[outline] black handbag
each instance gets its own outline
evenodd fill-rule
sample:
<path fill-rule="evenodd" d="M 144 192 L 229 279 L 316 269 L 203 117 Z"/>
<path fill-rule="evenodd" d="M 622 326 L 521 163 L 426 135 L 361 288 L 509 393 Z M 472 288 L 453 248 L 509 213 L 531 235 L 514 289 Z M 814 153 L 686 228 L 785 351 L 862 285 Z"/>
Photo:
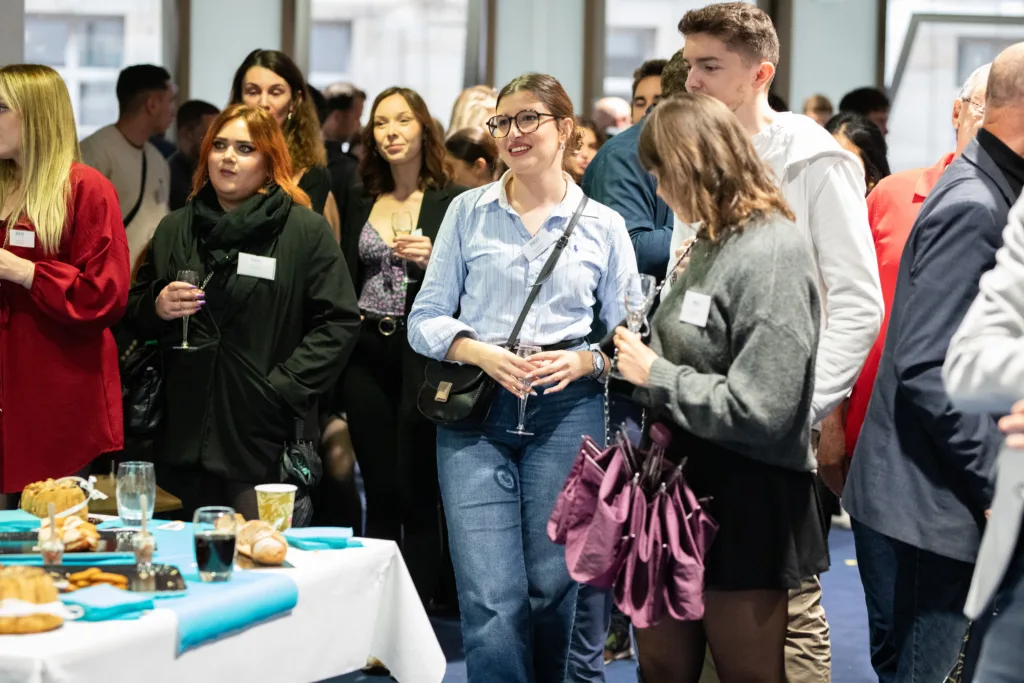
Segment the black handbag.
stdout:
<path fill-rule="evenodd" d="M 162 356 L 156 340 L 141 344 L 135 339 L 120 358 L 124 428 L 126 436 L 142 438 L 148 438 L 154 436 L 160 428 L 163 417 L 163 381 Z"/>
<path fill-rule="evenodd" d="M 424 382 L 417 397 L 417 409 L 428 419 L 440 426 L 453 426 L 466 427 L 481 424 L 488 415 L 497 383 L 479 367 L 451 362 L 431 360 L 424 370 Z M 577 223 L 588 201 L 585 195 L 581 200 L 567 226 L 541 271 L 529 294 L 517 321 L 504 347 L 508 349 L 514 348 L 525 320 L 544 282 L 549 278 Z"/>

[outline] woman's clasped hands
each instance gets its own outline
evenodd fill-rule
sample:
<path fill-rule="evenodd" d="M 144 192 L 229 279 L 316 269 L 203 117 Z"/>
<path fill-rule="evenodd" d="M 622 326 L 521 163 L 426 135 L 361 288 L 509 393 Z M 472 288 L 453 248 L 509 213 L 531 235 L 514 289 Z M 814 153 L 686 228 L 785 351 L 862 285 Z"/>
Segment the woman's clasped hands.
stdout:
<path fill-rule="evenodd" d="M 521 358 L 503 347 L 494 345 L 485 345 L 489 348 L 482 350 L 476 364 L 503 387 L 511 393 L 519 397 L 529 388 L 531 394 L 536 394 L 536 388 L 547 387 L 543 392 L 545 395 L 559 392 L 566 388 L 571 382 L 590 374 L 593 369 L 593 357 L 590 351 L 552 351 L 535 354 L 527 358 Z"/>

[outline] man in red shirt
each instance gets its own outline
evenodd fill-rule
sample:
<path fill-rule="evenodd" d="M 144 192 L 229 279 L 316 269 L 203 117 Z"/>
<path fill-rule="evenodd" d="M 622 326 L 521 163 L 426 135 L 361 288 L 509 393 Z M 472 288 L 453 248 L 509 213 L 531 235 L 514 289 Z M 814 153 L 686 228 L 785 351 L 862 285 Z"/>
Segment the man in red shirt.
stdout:
<path fill-rule="evenodd" d="M 986 64 L 973 72 L 964 83 L 953 106 L 952 120 L 956 133 L 957 146 L 955 152 L 945 155 L 935 166 L 901 172 L 883 179 L 867 197 L 869 221 L 874 239 L 885 306 L 885 315 L 879 335 L 851 392 L 848 404 L 845 423 L 846 457 L 852 456 L 864 420 L 883 350 L 902 252 L 916 218 L 926 198 L 945 169 L 974 138 L 983 121 L 990 64 Z"/>

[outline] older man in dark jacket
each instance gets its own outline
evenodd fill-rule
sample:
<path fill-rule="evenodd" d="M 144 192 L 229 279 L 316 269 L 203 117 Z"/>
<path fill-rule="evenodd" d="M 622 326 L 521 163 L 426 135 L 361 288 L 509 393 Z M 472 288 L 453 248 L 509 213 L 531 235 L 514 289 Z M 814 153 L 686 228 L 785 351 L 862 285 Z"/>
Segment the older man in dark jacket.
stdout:
<path fill-rule="evenodd" d="M 943 385 L 941 371 L 949 342 L 977 294 L 980 276 L 993 267 L 1009 210 L 1024 186 L 1024 42 L 1009 48 L 994 61 L 989 79 L 985 125 L 976 138 L 942 176 L 920 211 L 903 253 L 887 337 L 874 390 L 842 500 L 853 519 L 858 560 L 868 605 L 873 663 L 881 683 L 943 679 L 956 661 L 967 623 L 962 613 L 993 491 L 991 473 L 1001 440 L 994 416 L 966 414 L 954 409 Z"/>

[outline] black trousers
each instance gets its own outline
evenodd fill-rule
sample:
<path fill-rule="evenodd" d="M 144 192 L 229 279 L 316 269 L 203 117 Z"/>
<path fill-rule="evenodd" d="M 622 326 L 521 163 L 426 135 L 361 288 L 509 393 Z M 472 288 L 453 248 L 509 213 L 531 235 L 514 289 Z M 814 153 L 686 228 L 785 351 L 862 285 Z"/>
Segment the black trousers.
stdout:
<path fill-rule="evenodd" d="M 421 598 L 428 603 L 438 583 L 442 554 L 440 500 L 436 461 L 436 429 L 415 407 L 415 397 L 422 381 L 422 361 L 409 347 L 404 326 L 388 337 L 381 333 L 376 322 L 367 320 L 363 324 L 358 342 L 339 385 L 336 407 L 346 411 L 353 446 L 363 478 L 366 498 L 365 536 L 393 540 L 399 544 Z"/>
<path fill-rule="evenodd" d="M 192 521 L 196 509 L 206 506 L 229 506 L 248 520 L 259 519 L 255 490 L 256 483 L 231 480 L 208 472 L 200 465 L 170 465 L 162 463 L 155 463 L 155 474 L 159 486 L 180 499 L 184 509 L 168 513 L 169 517 L 188 522 Z"/>

